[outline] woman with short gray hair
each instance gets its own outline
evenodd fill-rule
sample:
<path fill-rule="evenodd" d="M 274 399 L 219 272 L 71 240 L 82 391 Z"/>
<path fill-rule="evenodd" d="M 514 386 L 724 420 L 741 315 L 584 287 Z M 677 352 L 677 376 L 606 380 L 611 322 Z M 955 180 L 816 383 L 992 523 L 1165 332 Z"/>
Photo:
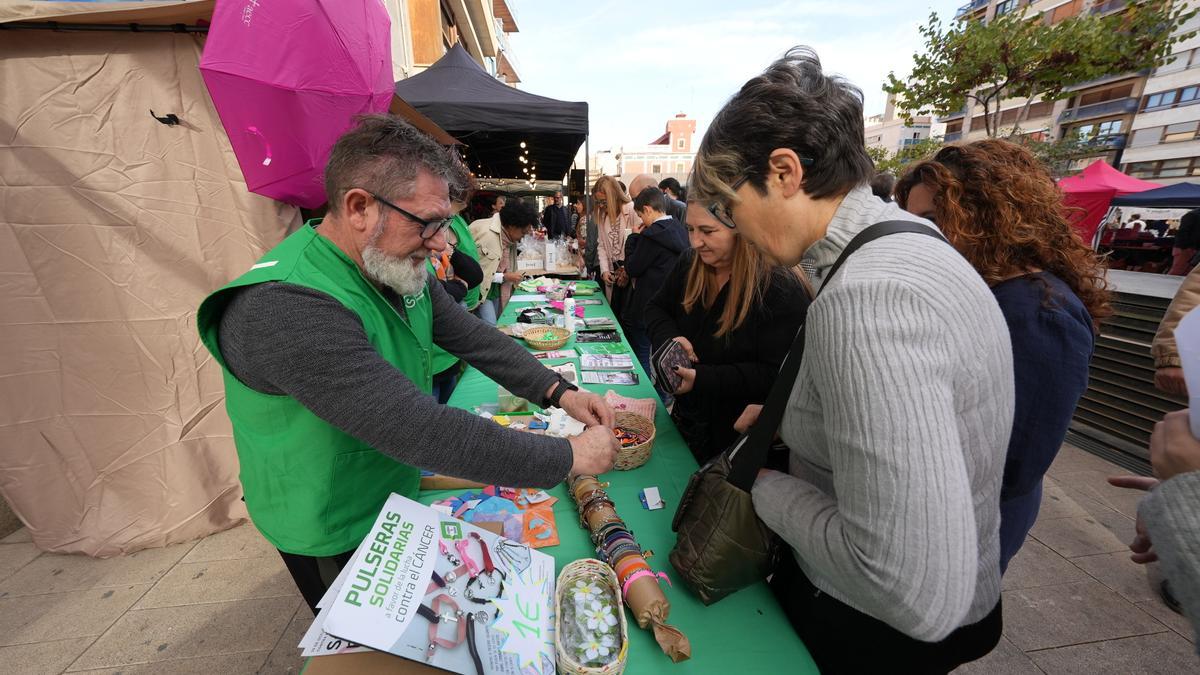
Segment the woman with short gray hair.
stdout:
<path fill-rule="evenodd" d="M 818 57 L 808 48 L 796 48 L 744 85 L 716 116 L 700 146 L 690 189 L 726 227 L 734 228 L 775 265 L 803 264 L 820 290 L 809 308 L 803 359 L 779 432 L 791 451 L 789 473 L 761 470 L 752 492 L 756 512 L 791 548 L 770 583 L 796 630 L 823 672 L 945 672 L 992 651 L 1002 634 L 998 556 L 999 486 L 1013 415 L 1013 367 L 1008 331 L 994 297 L 971 265 L 937 235 L 933 225 L 873 196 L 868 184 L 874 169 L 864 147 L 861 92 L 843 79 L 824 74 Z M 884 221 L 909 221 L 906 230 L 866 242 L 831 276 L 833 264 L 858 234 Z"/>

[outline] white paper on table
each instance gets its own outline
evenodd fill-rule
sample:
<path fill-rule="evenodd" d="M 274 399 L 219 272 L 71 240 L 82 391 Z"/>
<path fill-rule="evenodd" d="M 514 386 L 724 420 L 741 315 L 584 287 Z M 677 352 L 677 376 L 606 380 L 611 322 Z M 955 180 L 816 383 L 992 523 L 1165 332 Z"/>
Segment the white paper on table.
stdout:
<path fill-rule="evenodd" d="M 350 565 L 353 569 L 336 597 L 321 614 L 321 629 L 328 634 L 455 673 L 474 675 L 477 671 L 468 645 L 440 648 L 430 653 L 429 621 L 420 617 L 419 607 L 424 606 L 447 618 L 452 611 L 455 623 L 466 620 L 476 622 L 476 643 L 485 675 L 551 675 L 555 671 L 553 630 L 554 558 L 529 550 L 527 562 L 520 566 L 498 555 L 497 564 L 506 568 L 499 596 L 468 606 L 459 605 L 466 597 L 467 575 L 449 577 L 453 564 L 438 552 L 442 546 L 485 546 L 496 552 L 500 536 L 441 514 L 393 492 Z M 440 566 L 445 591 L 441 609 L 425 600 L 435 567 Z M 329 649 L 341 645 L 321 645 Z"/>
<path fill-rule="evenodd" d="M 370 649 L 325 633 L 323 629 L 324 622 L 328 615 L 327 605 L 336 598 L 350 571 L 351 565 L 347 564 L 327 590 L 317 605 L 319 612 L 306 632 L 298 646 L 303 649 L 302 657 L 320 656 L 332 654 L 371 651 Z"/>
<path fill-rule="evenodd" d="M 1189 425 L 1193 437 L 1200 438 L 1200 312 L 1194 309 L 1185 315 L 1176 328 L 1175 337 L 1189 394 Z"/>
<path fill-rule="evenodd" d="M 570 416 L 564 409 L 552 407 L 543 414 L 535 415 L 540 419 L 547 422 L 548 426 L 545 435 L 554 437 L 569 438 L 581 434 L 587 428 L 584 424 Z"/>
<path fill-rule="evenodd" d="M 328 608 L 323 608 L 311 624 L 298 646 L 302 648 L 302 657 L 322 656 L 326 655 L 372 651 L 371 649 L 330 635 L 322 629 L 329 612 Z"/>
<path fill-rule="evenodd" d="M 346 564 L 339 573 L 335 580 L 330 586 L 317 604 L 317 609 L 322 609 L 335 598 L 349 572 L 350 566 Z"/>
<path fill-rule="evenodd" d="M 544 294 L 515 294 L 509 297 L 509 302 L 547 302 L 549 298 Z"/>
<path fill-rule="evenodd" d="M 549 369 L 560 374 L 571 384 L 578 384 L 580 380 L 578 370 L 573 362 L 564 363 L 552 366 L 548 366 Z"/>

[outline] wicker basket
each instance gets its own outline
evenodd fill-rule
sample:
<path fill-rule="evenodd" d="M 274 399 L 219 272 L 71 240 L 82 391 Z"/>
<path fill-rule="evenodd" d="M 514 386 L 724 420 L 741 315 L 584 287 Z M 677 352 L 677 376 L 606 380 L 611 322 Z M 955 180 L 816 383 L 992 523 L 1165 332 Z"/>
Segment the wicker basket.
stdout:
<path fill-rule="evenodd" d="M 596 559 L 586 558 L 573 561 L 565 566 L 558 575 L 555 596 L 555 644 L 557 655 L 557 673 L 569 675 L 617 675 L 623 672 L 626 664 L 628 648 L 628 630 L 621 591 L 616 575 L 610 566 Z M 564 649 L 560 639 L 564 632 L 561 622 L 563 615 L 562 604 L 566 589 L 572 588 L 576 580 L 591 581 L 609 588 L 613 591 L 616 601 L 614 608 L 618 617 L 618 627 L 621 644 L 616 659 L 603 667 L 590 667 L 581 665 L 571 653 Z"/>
<path fill-rule="evenodd" d="M 619 470 L 629 470 L 637 468 L 646 463 L 650 457 L 656 434 L 656 430 L 653 421 L 641 415 L 629 412 L 616 412 L 615 417 L 616 426 L 647 435 L 649 439 L 642 443 L 627 447 L 620 447 L 614 467 Z"/>
<path fill-rule="evenodd" d="M 548 351 L 561 348 L 568 342 L 572 333 L 566 329 L 554 326 L 545 326 L 528 329 L 523 338 L 531 349 L 542 351 Z M 540 339 L 548 334 L 554 334 L 553 339 Z"/>

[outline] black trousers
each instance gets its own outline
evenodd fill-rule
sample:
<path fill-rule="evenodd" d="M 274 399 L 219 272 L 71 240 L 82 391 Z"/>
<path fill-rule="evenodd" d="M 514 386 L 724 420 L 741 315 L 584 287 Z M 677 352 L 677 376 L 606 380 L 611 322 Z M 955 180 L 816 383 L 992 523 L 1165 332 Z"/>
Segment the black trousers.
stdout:
<path fill-rule="evenodd" d="M 315 616 L 318 611 L 316 606 L 342 569 L 352 557 L 355 549 L 343 553 L 327 557 L 315 557 L 292 554 L 281 551 L 279 552 L 297 587 Z"/>
<path fill-rule="evenodd" d="M 1000 601 L 986 617 L 975 623 L 961 627 L 939 642 L 922 642 L 899 632 L 885 623 L 852 608 L 816 588 L 798 567 L 792 555 L 788 551 L 769 584 L 793 626 L 823 674 L 888 672 L 893 673 L 948 673 L 959 665 L 981 658 L 993 650 L 1001 638 L 1002 618 Z"/>

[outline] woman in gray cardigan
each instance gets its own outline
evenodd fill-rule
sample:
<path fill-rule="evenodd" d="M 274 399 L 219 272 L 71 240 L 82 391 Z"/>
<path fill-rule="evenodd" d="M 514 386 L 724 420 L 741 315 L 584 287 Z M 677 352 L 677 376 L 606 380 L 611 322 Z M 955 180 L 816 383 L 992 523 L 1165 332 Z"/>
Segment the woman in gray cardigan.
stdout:
<path fill-rule="evenodd" d="M 792 549 L 771 582 L 774 591 L 823 672 L 947 672 L 992 650 L 1000 638 L 999 489 L 1013 415 L 1013 366 L 1008 331 L 995 299 L 974 269 L 950 245 L 920 234 L 900 233 L 871 241 L 852 255 L 831 281 L 825 275 L 851 238 L 874 223 L 895 219 L 933 225 L 873 196 L 867 183 L 874 170 L 864 148 L 861 92 L 840 78 L 825 76 L 813 51 L 797 47 L 744 86 L 717 115 L 702 141 L 691 185 L 723 223 L 737 231 L 777 265 L 803 265 L 822 288 L 808 311 L 806 353 L 779 432 L 791 451 L 789 473 L 762 470 L 752 492 L 756 512 Z"/>

